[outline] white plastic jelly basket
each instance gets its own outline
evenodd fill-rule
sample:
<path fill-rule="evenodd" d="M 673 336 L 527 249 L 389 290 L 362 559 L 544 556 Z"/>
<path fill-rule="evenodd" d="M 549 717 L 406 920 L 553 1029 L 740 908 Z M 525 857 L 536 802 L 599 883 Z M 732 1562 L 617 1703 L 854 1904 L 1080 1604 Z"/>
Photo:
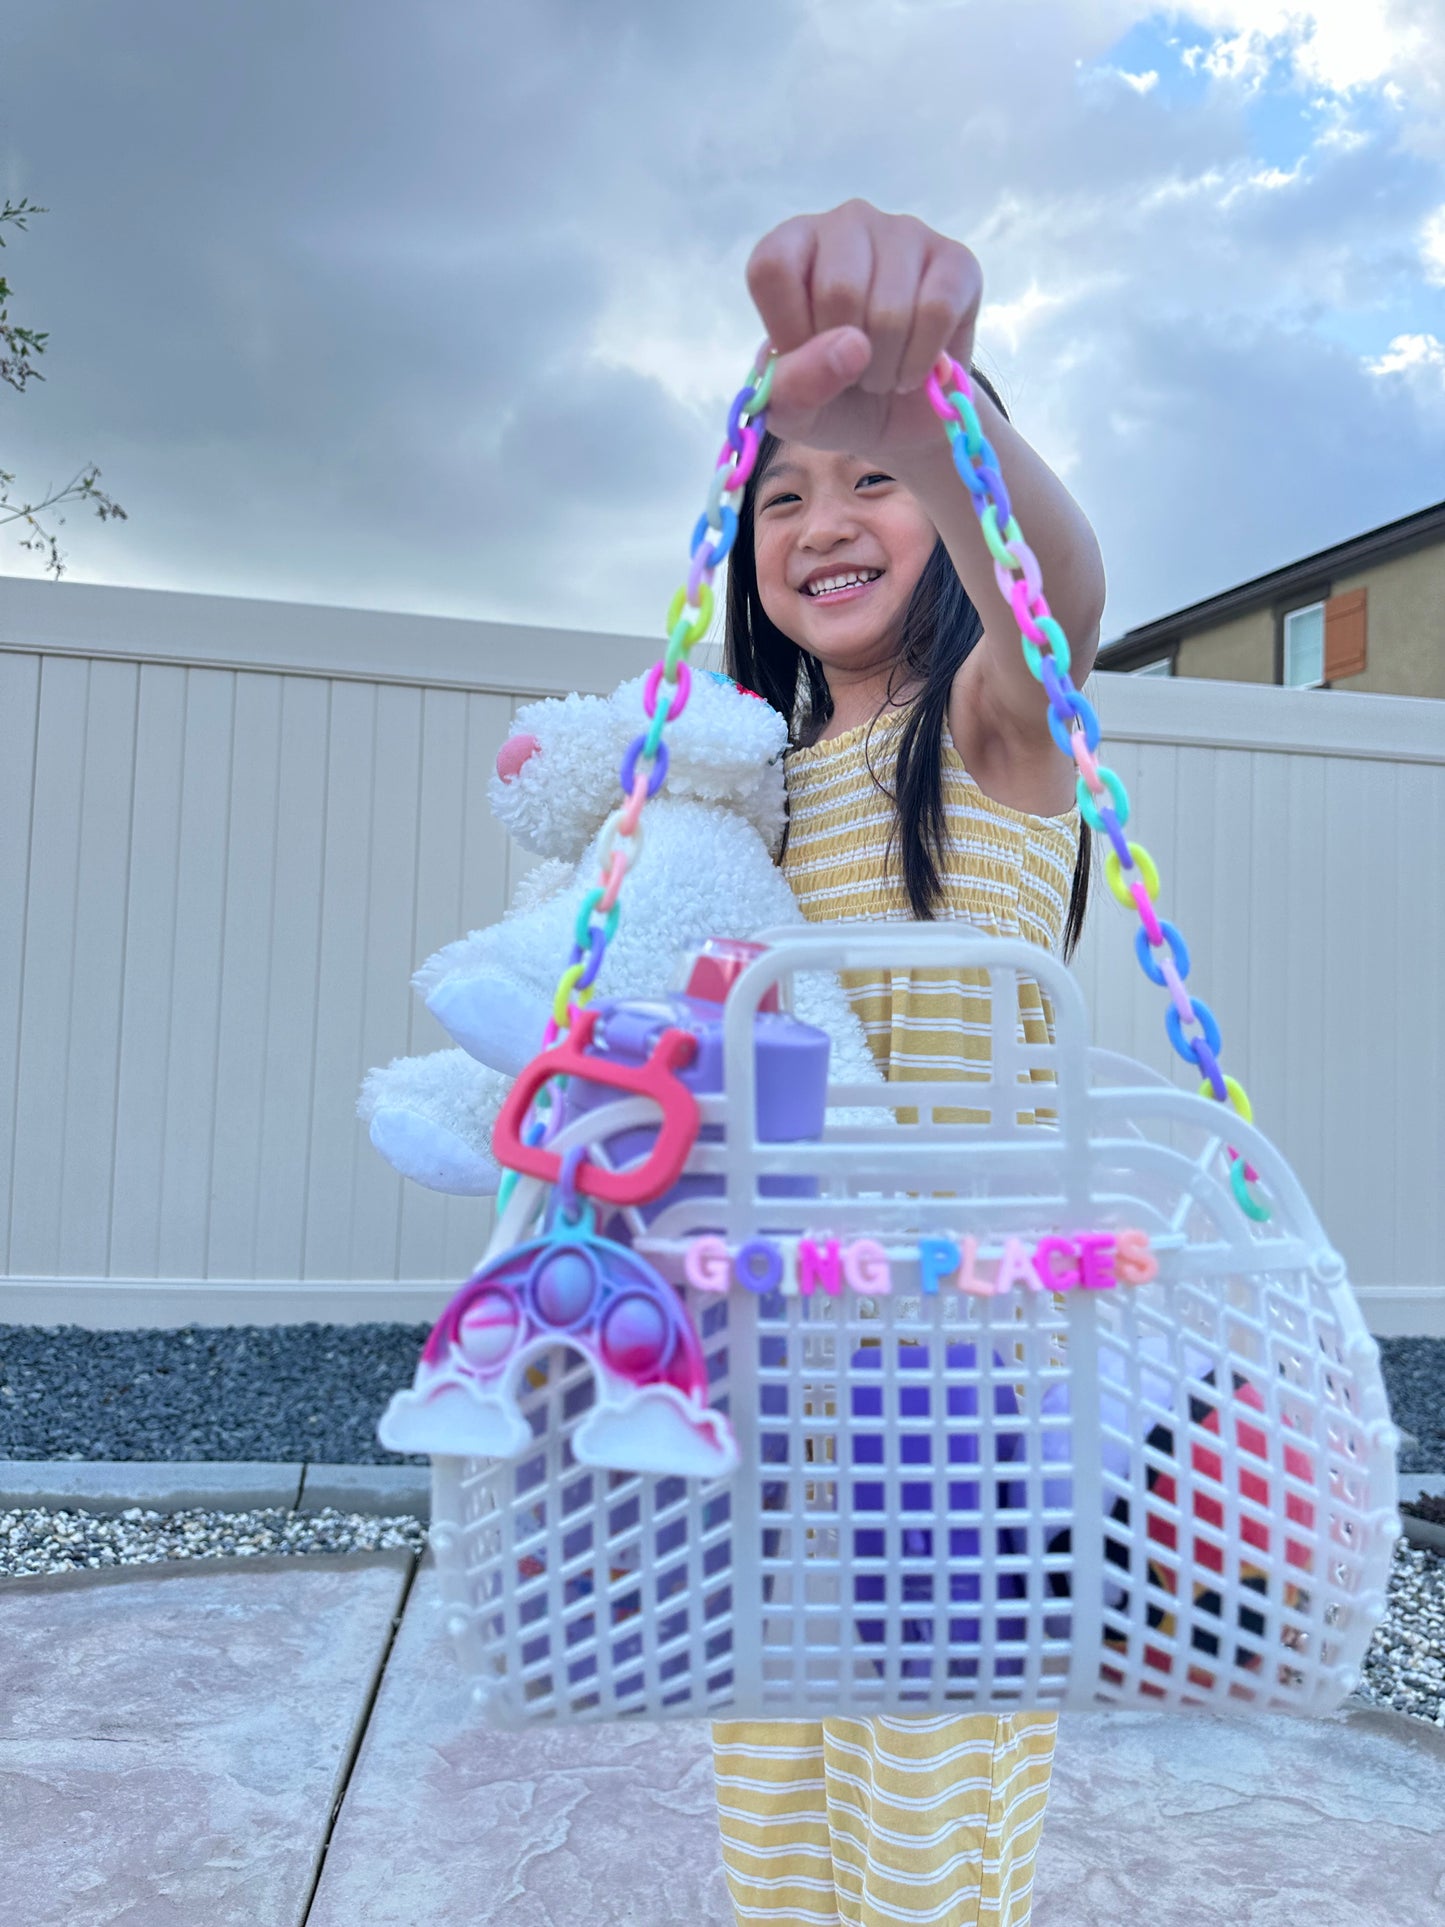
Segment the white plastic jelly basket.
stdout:
<path fill-rule="evenodd" d="M 1324 1715 L 1352 1690 L 1384 1598 L 1396 1536 L 1394 1446 L 1378 1356 L 1345 1275 L 1291 1169 L 1257 1129 L 1129 1060 L 1088 1048 L 1083 999 L 1064 966 L 1030 944 L 981 937 L 966 924 L 903 924 L 776 931 L 727 999 L 724 1097 L 699 1099 L 702 1121 L 726 1126 L 722 1143 L 696 1143 L 687 1170 L 722 1174 L 725 1193 L 630 1219 L 636 1249 L 676 1284 L 689 1238 L 869 1240 L 889 1257 L 888 1294 L 682 1289 L 702 1339 L 714 1407 L 730 1415 L 742 1461 L 734 1476 L 706 1481 L 607 1472 L 576 1461 L 568 1444 L 594 1398 L 590 1366 L 559 1348 L 522 1370 L 515 1391 L 536 1447 L 509 1461 L 434 1459 L 433 1541 L 448 1620 L 476 1704 L 493 1724 L 675 1717 L 816 1718 L 836 1713 L 1186 1707 Z M 821 1143 L 761 1144 L 754 1135 L 753 1017 L 767 988 L 794 972 L 878 967 L 971 970 L 991 1016 L 991 1071 L 986 1080 L 908 1085 L 920 1121 L 901 1123 L 873 1086 L 829 1086 L 829 1125 Z M 980 1264 L 1006 1240 L 1131 1228 L 1148 1234 L 1158 1275 L 1129 1289 L 922 1290 L 919 1239 L 975 1240 Z M 1257 1170 L 1273 1211 L 1266 1224 L 1245 1217 L 1229 1187 L 1224 1133 Z M 1017 1001 L 1020 979 L 1039 984 L 1052 1010 L 1053 1043 L 1026 1044 Z M 588 1142 L 657 1113 L 632 1097 L 568 1127 Z M 811 1179 L 815 1196 L 762 1196 L 762 1179 Z M 962 1109 L 978 1123 L 935 1122 L 934 1107 Z"/>

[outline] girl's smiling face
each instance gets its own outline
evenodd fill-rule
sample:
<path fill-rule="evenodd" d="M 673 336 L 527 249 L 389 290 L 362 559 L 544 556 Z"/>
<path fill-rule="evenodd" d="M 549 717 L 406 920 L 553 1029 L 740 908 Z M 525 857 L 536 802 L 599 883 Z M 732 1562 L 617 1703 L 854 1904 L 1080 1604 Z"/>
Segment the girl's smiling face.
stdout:
<path fill-rule="evenodd" d="M 886 667 L 896 654 L 907 604 L 937 541 L 936 529 L 908 489 L 874 464 L 852 456 L 783 443 L 755 494 L 754 535 L 758 591 L 766 615 L 781 631 L 828 670 L 850 677 Z M 821 587 L 849 575 L 863 579 L 851 586 Z"/>

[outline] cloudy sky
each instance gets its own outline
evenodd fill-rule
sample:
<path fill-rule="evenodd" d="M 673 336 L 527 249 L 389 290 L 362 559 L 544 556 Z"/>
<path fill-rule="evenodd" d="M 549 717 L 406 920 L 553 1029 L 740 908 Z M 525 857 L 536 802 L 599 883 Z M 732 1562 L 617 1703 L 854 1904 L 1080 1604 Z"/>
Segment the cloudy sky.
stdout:
<path fill-rule="evenodd" d="M 779 219 L 860 195 L 969 243 L 986 278 L 979 348 L 1022 430 L 1066 479 L 1099 530 L 1111 582 L 1105 637 L 1445 497 L 1445 7 L 1437 0 L 1200 0 L 1183 11 L 1113 0 L 564 0 L 253 0 L 45 0 L 0 23 L 0 192 L 49 208 L 0 254 L 15 322 L 51 331 L 42 384 L 0 392 L 0 464 L 29 499 L 93 461 L 130 520 L 103 524 L 75 509 L 59 535 L 74 580 L 660 634 L 734 393 L 761 334 L 743 279 L 749 249 Z M 0 572 L 44 575 L 1 529 Z"/>

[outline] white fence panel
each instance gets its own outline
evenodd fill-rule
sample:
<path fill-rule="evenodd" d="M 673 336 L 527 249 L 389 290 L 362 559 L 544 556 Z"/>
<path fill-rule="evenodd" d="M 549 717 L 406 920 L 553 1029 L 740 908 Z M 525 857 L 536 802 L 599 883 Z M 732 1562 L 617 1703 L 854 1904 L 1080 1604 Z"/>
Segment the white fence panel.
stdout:
<path fill-rule="evenodd" d="M 500 915 L 526 858 L 509 844 L 486 805 L 487 774 L 519 701 L 576 688 L 604 691 L 653 660 L 658 641 L 0 578 L 0 1221 L 7 1227 L 0 1321 L 124 1325 L 432 1317 L 484 1246 L 490 1209 L 407 1186 L 372 1152 L 353 1105 L 367 1066 L 449 1042 L 409 989 L 410 971 L 437 945 Z M 1191 946 L 1191 987 L 1220 1018 L 1224 1065 L 1248 1087 L 1257 1120 L 1295 1167 L 1350 1269 L 1376 1332 L 1445 1332 L 1440 1176 L 1445 1160 L 1438 960 L 1445 935 L 1445 870 L 1435 850 L 1445 813 L 1445 703 L 1168 679 L 1096 677 L 1107 759 L 1125 780 L 1135 810 L 1129 831 L 1159 862 L 1162 910 Z M 1091 914 L 1076 962 L 1096 1039 L 1190 1083 L 1164 1034 L 1165 995 L 1146 982 L 1130 953 L 1136 919 L 1115 906 L 1096 867 Z"/>
<path fill-rule="evenodd" d="M 1445 703 L 1175 679 L 1103 676 L 1095 678 L 1107 762 L 1123 777 L 1134 813 L 1127 833 L 1150 851 L 1161 872 L 1160 912 L 1179 928 L 1191 950 L 1190 990 L 1212 1007 L 1223 1031 L 1222 1065 L 1247 1087 L 1257 1121 L 1292 1163 L 1349 1268 L 1372 1328 L 1379 1333 L 1445 1332 L 1440 1175 L 1445 1169 L 1444 1037 L 1436 978 L 1445 924 L 1445 868 L 1435 848 L 1445 816 Z M 1116 906 L 1096 869 L 1092 911 L 1074 964 L 1090 1005 L 1095 1039 L 1196 1086 L 1169 1046 L 1164 1027 L 1166 994 L 1145 981 L 1130 951 L 1138 918 Z"/>
<path fill-rule="evenodd" d="M 491 1208 L 406 1185 L 373 1152 L 353 1107 L 368 1066 L 451 1042 L 408 987 L 415 965 L 442 943 L 499 917 L 529 857 L 511 845 L 487 808 L 487 778 L 519 702 L 578 688 L 605 691 L 646 666 L 656 645 L 639 639 L 15 580 L 0 581 L 0 748 L 5 814 L 0 846 L 0 1178 L 6 1239 L 0 1320 L 93 1326 L 431 1316 L 486 1244 Z"/>

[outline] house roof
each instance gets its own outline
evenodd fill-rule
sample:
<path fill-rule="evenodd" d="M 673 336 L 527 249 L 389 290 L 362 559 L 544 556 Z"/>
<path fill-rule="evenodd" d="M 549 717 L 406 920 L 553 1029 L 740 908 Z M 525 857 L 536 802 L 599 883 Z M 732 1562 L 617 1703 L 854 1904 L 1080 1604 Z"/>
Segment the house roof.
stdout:
<path fill-rule="evenodd" d="M 1096 666 L 1105 670 L 1126 670 L 1158 654 L 1162 648 L 1196 631 L 1212 628 L 1261 608 L 1330 592 L 1331 580 L 1445 541 L 1445 501 L 1441 502 L 1132 629 L 1099 649 Z"/>

